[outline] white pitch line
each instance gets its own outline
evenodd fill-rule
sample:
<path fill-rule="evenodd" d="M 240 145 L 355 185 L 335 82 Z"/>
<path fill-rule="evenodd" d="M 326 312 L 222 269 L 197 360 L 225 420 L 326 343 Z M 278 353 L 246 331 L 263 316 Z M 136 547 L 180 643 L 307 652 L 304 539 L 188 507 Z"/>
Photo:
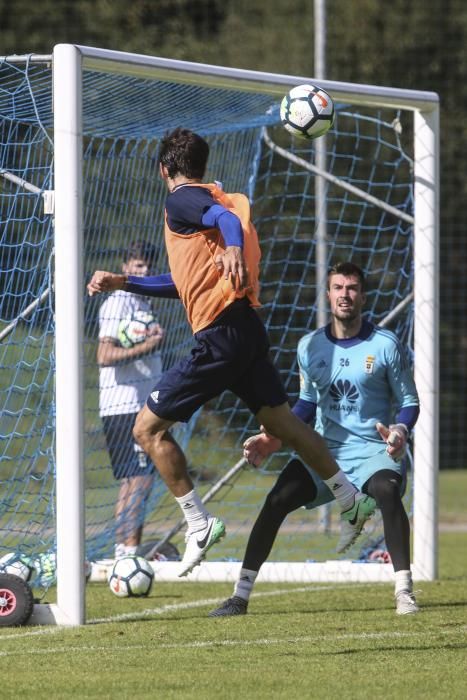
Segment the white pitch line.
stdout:
<path fill-rule="evenodd" d="M 176 612 L 180 610 L 193 609 L 206 606 L 212 606 L 222 602 L 225 598 L 216 597 L 209 599 L 190 601 L 183 603 L 170 604 L 154 608 L 149 608 L 140 612 L 126 613 L 119 615 L 97 618 L 87 620 L 87 625 L 91 625 L 145 619 L 153 615 L 160 615 L 171 612 Z M 295 588 L 279 589 L 268 591 L 256 592 L 252 594 L 251 598 L 260 598 L 272 596 L 289 595 L 295 593 L 327 591 L 332 590 L 364 587 L 368 585 L 364 583 L 350 583 L 348 584 L 340 584 L 308 586 L 303 586 Z M 0 643 L 4 640 L 31 637 L 38 637 L 76 629 L 63 626 L 42 626 L 37 629 L 27 629 L 10 634 L 0 634 Z"/>
<path fill-rule="evenodd" d="M 200 607 L 215 605 L 226 599 L 217 597 L 209 599 L 190 601 L 183 603 L 170 604 L 154 608 L 150 608 L 139 612 L 126 613 L 119 615 L 90 619 L 86 621 L 87 625 L 99 624 L 133 620 L 137 621 L 146 618 L 151 615 L 161 615 L 168 612 L 177 612 L 178 610 L 193 609 Z M 0 634 L 0 642 L 7 639 L 16 639 L 20 638 L 40 636 L 48 634 L 54 634 L 76 628 L 71 628 L 64 626 L 42 626 L 37 629 L 24 628 L 24 632 L 20 631 L 4 635 Z M 332 590 L 336 588 L 336 585 L 326 586 L 321 586 L 309 586 L 290 589 L 276 589 L 271 591 L 257 592 L 253 593 L 251 597 L 259 598 L 263 597 L 322 590 Z M 355 587 L 367 584 L 339 584 L 339 588 Z"/>
<path fill-rule="evenodd" d="M 151 608 L 138 612 L 129 613 L 103 618 L 98 618 L 87 620 L 88 624 L 100 624 L 108 622 L 113 622 L 143 619 L 151 615 L 161 615 L 170 612 L 207 606 L 215 605 L 221 602 L 226 598 L 216 598 L 193 601 L 189 601 L 185 603 L 170 604 L 162 606 L 158 608 Z M 334 590 L 336 586 L 309 586 L 285 590 L 283 589 L 278 589 L 271 591 L 259 592 L 253 593 L 251 597 L 257 598 L 282 595 L 287 594 L 326 590 Z"/>
<path fill-rule="evenodd" d="M 375 633 L 353 633 L 337 635 L 326 635 L 274 638 L 265 638 L 253 640 L 212 640 L 183 643 L 172 643 L 155 645 L 151 647 L 154 651 L 174 649 L 229 647 L 243 647 L 266 646 L 288 644 L 297 644 L 323 642 L 333 643 L 337 641 L 362 641 L 378 639 L 401 639 L 418 637 L 427 638 L 426 628 L 421 630 L 404 632 L 394 631 Z M 147 651 L 148 645 L 127 645 L 99 646 L 82 644 L 78 646 L 64 646 L 52 648 L 32 650 L 33 649 L 24 650 L 0 651 L 0 658 L 12 656 L 33 656 L 75 653 L 104 652 L 127 652 L 133 650 L 142 650 Z M 467 629 L 467 625 L 464 625 L 455 630 L 436 630 L 431 636 L 438 638 L 464 633 Z"/>

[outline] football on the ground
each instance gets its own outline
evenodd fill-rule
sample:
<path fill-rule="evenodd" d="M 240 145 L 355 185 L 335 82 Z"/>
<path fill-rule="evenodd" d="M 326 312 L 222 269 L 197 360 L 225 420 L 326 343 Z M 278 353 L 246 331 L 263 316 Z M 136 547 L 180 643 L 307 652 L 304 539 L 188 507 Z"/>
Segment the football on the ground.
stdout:
<path fill-rule="evenodd" d="M 152 566 L 147 560 L 140 556 L 125 556 L 116 560 L 112 568 L 109 578 L 109 586 L 111 591 L 118 597 L 139 597 L 146 596 L 150 593 L 154 579 L 154 572 Z"/>
<path fill-rule="evenodd" d="M 309 139 L 313 139 L 323 135 L 330 129 L 334 120 L 334 103 L 329 94 L 321 88 L 310 84 L 304 84 L 293 88 L 284 96 L 280 108 L 280 117 L 284 128 L 295 136 Z"/>
<path fill-rule="evenodd" d="M 29 582 L 35 573 L 35 568 L 30 558 L 27 556 L 20 553 L 10 552 L 0 558 L 0 573 L 8 574 L 17 576 L 26 582 Z"/>
<path fill-rule="evenodd" d="M 157 325 L 158 321 L 152 313 L 144 311 L 136 311 L 130 318 L 122 320 L 119 325 L 118 332 L 118 339 L 122 347 L 126 348 L 130 348 L 139 343 L 143 342 L 154 329 Z"/>

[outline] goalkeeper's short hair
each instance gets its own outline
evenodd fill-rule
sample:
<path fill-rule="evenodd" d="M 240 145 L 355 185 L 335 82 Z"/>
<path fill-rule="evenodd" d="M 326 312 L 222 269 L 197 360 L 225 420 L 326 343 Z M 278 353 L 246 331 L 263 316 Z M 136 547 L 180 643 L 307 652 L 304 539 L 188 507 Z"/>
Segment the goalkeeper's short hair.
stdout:
<path fill-rule="evenodd" d="M 330 284 L 330 279 L 332 275 L 340 274 L 347 277 L 351 276 L 355 276 L 359 278 L 362 291 L 365 291 L 366 282 L 365 281 L 365 276 L 363 270 L 359 266 L 354 263 L 350 262 L 340 262 L 329 268 L 327 281 L 329 290 Z"/>

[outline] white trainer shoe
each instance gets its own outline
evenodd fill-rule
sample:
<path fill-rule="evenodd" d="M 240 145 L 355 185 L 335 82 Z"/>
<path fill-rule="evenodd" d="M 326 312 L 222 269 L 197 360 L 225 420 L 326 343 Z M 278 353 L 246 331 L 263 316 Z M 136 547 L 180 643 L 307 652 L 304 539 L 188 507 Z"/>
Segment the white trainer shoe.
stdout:
<path fill-rule="evenodd" d="M 402 590 L 397 593 L 395 597 L 396 599 L 396 613 L 399 615 L 404 615 L 418 613 L 420 609 L 417 603 L 413 592 Z"/>
<path fill-rule="evenodd" d="M 208 516 L 207 525 L 205 529 L 194 532 L 187 532 L 185 537 L 186 547 L 181 563 L 181 567 L 178 576 L 181 577 L 185 576 L 193 570 L 205 557 L 206 552 L 217 542 L 221 540 L 225 534 L 225 525 L 218 517 Z"/>
<path fill-rule="evenodd" d="M 355 541 L 363 529 L 365 522 L 369 519 L 376 509 L 376 503 L 373 498 L 360 492 L 356 492 L 353 506 L 348 510 L 341 512 L 341 523 L 340 538 L 336 550 L 339 554 L 345 552 Z"/>

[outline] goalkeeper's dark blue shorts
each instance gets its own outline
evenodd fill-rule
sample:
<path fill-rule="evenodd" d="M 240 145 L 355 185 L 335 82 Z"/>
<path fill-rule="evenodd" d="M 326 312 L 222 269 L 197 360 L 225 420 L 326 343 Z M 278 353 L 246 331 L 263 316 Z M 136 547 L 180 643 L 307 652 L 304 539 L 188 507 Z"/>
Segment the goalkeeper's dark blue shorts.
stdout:
<path fill-rule="evenodd" d="M 197 409 L 210 400 L 221 395 L 225 390 L 229 390 L 242 400 L 255 416 L 262 407 L 276 407 L 288 401 L 279 373 L 269 358 L 269 342 L 264 324 L 245 298 L 232 303 L 210 326 L 194 334 L 195 345 L 188 356 L 165 372 L 154 387 L 147 401 L 148 408 L 159 417 L 171 421 L 188 421 Z"/>

